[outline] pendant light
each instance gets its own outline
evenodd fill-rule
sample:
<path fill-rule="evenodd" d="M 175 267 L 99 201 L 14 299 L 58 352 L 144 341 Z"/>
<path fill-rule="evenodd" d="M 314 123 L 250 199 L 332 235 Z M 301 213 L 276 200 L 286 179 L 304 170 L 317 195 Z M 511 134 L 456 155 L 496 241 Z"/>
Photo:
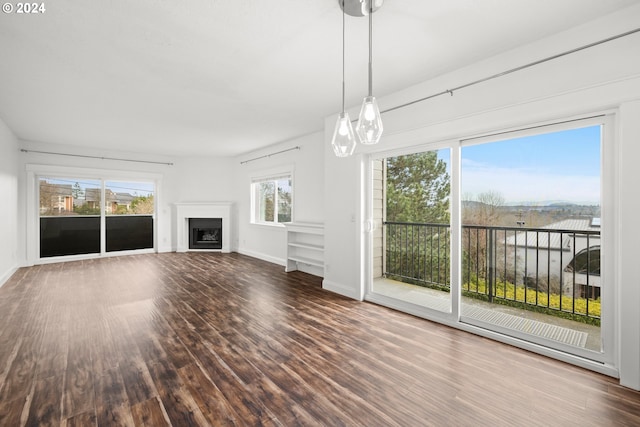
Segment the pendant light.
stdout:
<path fill-rule="evenodd" d="M 369 40 L 368 87 L 368 96 L 364 99 L 356 127 L 356 132 L 362 144 L 370 145 L 378 143 L 381 137 L 383 130 L 383 126 L 380 112 L 375 98 L 372 93 L 372 26 L 373 4 L 374 0 L 368 0 L 369 4 Z"/>
<path fill-rule="evenodd" d="M 347 157 L 353 154 L 356 144 L 356 139 L 351 121 L 349 115 L 345 110 L 345 23 L 344 0 L 342 0 L 342 111 L 338 117 L 331 142 L 334 152 L 337 157 Z"/>

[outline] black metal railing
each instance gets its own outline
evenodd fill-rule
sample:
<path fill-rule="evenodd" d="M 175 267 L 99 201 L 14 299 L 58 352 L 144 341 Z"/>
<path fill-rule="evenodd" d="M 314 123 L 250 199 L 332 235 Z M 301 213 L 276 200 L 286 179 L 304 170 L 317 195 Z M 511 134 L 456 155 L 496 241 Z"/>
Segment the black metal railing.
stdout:
<path fill-rule="evenodd" d="M 546 312 L 564 317 L 577 318 L 588 323 L 600 323 L 600 232 L 596 230 L 570 230 L 538 228 L 463 225 L 461 235 L 462 263 L 461 276 L 463 295 L 497 303 L 518 306 L 526 309 Z M 450 262 L 451 236 L 449 224 L 385 222 L 386 255 L 385 264 L 385 276 L 396 280 L 446 291 L 450 290 L 451 270 Z"/>

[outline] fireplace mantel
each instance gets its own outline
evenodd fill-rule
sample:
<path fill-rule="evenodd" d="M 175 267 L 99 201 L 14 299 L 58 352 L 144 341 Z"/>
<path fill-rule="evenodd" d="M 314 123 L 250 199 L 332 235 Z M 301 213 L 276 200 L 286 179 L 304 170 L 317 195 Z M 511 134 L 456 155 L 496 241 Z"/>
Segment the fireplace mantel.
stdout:
<path fill-rule="evenodd" d="M 222 218 L 222 250 L 208 250 L 211 251 L 219 251 L 227 253 L 231 252 L 232 235 L 231 230 L 233 230 L 231 212 L 233 202 L 194 202 L 190 203 L 175 203 L 176 211 L 176 224 L 177 252 L 185 252 L 189 251 L 189 218 Z M 205 249 L 197 249 L 202 251 Z"/>

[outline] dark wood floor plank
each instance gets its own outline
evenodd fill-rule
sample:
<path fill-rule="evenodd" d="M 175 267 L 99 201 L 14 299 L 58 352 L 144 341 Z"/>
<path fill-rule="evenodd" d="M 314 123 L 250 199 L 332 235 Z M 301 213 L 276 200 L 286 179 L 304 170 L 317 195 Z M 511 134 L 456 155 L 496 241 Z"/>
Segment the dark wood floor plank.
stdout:
<path fill-rule="evenodd" d="M 64 382 L 65 386 L 63 397 L 63 417 L 70 418 L 75 415 L 88 412 L 95 409 L 94 374 L 92 368 L 90 346 L 89 342 L 85 340 L 81 340 L 70 344 L 67 367 L 65 374 L 65 378 Z"/>
<path fill-rule="evenodd" d="M 37 380 L 35 384 L 34 396 L 30 403 L 30 409 L 26 423 L 27 426 L 59 426 L 61 417 L 62 388 L 63 380 L 62 376 L 58 377 L 53 376 L 43 379 Z"/>
<path fill-rule="evenodd" d="M 98 406 L 97 409 L 96 421 L 98 426 L 103 426 L 126 427 L 134 425 L 134 420 L 129 405 L 125 403 L 121 404 L 112 404 L 104 406 Z"/>
<path fill-rule="evenodd" d="M 202 253 L 127 255 L 123 256 L 20 268 L 0 290 L 0 425 L 25 425 L 270 426 L 311 425 L 351 426 L 478 425 L 559 426 L 640 425 L 640 393 L 620 386 L 617 380 L 483 338 L 371 304 L 354 301 L 321 289 L 321 279 L 300 272 L 284 273 L 282 267 L 237 254 Z"/>
<path fill-rule="evenodd" d="M 194 364 L 190 364 L 178 369 L 179 375 L 202 412 L 205 417 L 210 423 L 222 426 L 242 425 L 243 423 L 236 413 L 233 407 L 227 400 L 211 379 L 207 377 L 200 367 Z"/>
<path fill-rule="evenodd" d="M 18 399 L 6 400 L 0 401 L 0 426 L 17 426 L 21 425 L 21 420 L 23 412 L 26 402 L 26 398 L 16 398 Z"/>
<path fill-rule="evenodd" d="M 135 404 L 131 408 L 132 415 L 135 426 L 148 427 L 154 427 L 171 426 L 170 422 L 163 411 L 161 404 L 158 398 L 152 398 L 152 399 Z"/>
<path fill-rule="evenodd" d="M 177 370 L 166 360 L 161 360 L 156 363 L 152 363 L 149 367 L 150 373 L 158 390 L 160 399 L 172 425 L 205 426 L 209 424 L 195 401 L 178 375 Z"/>
<path fill-rule="evenodd" d="M 128 399 L 130 405 L 134 405 L 140 402 L 146 401 L 158 395 L 158 393 L 144 361 L 141 357 L 130 357 L 125 358 L 119 368 L 124 384 Z"/>
<path fill-rule="evenodd" d="M 91 411 L 93 412 L 82 413 L 63 420 L 62 426 L 66 425 L 66 427 L 92 427 L 97 426 L 97 418 L 95 412 Z"/>
<path fill-rule="evenodd" d="M 35 371 L 40 345 L 40 340 L 41 336 L 26 336 L 22 341 L 17 354 L 13 360 L 0 388 L 0 401 L 10 400 L 18 398 L 26 398 L 31 391 L 35 377 Z"/>

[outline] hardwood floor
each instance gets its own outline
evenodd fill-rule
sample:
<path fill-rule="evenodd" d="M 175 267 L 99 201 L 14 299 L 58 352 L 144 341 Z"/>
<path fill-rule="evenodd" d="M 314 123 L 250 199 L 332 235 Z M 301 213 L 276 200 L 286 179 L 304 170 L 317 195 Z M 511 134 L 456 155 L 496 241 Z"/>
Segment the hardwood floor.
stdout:
<path fill-rule="evenodd" d="M 367 303 L 356 302 L 322 290 L 319 278 L 298 272 L 285 274 L 282 267 L 236 254 L 190 253 L 138 255 L 21 268 L 0 290 L 0 426 L 38 425 L 101 425 L 190 426 L 195 425 L 296 426 L 419 426 L 640 425 L 640 393 L 619 386 L 616 380 L 496 342 Z"/>

